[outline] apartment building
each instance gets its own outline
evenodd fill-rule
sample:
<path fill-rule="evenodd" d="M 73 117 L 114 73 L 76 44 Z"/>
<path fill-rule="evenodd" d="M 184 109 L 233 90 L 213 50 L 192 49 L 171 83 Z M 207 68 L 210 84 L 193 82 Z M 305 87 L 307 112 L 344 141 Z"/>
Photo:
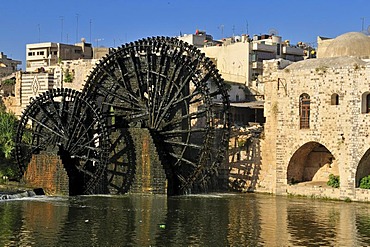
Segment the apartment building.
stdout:
<path fill-rule="evenodd" d="M 85 39 L 82 39 L 81 42 L 74 45 L 50 42 L 30 44 L 26 44 L 26 72 L 36 72 L 41 71 L 47 68 L 55 67 L 59 62 L 66 60 L 89 59 L 93 59 L 93 49 L 91 44 L 85 42 Z"/>
<path fill-rule="evenodd" d="M 42 93 L 50 89 L 63 87 L 70 88 L 77 90 L 81 90 L 87 76 L 99 60 L 109 52 L 109 48 L 101 47 L 97 48 L 93 48 L 91 44 L 87 43 L 81 38 L 81 43 L 73 44 L 75 45 L 49 42 L 30 44 L 26 44 L 26 71 L 19 71 L 10 78 L 16 82 L 8 89 L 3 86 L 0 89 L 6 106 L 8 110 L 13 112 L 19 117 L 22 112 L 32 99 L 37 97 Z M 21 62 L 8 59 L 0 52 L 0 79 L 1 77 L 1 69 L 7 67 L 15 69 Z"/>
<path fill-rule="evenodd" d="M 261 78 L 263 71 L 263 61 L 266 60 L 282 58 L 282 59 L 295 62 L 314 56 L 313 48 L 300 41 L 297 45 L 291 45 L 289 40 L 283 40 L 280 36 L 267 34 L 263 35 L 255 35 L 251 37 L 244 35 L 225 38 L 220 41 L 214 41 L 211 35 L 199 31 L 194 34 L 178 37 L 179 39 L 194 45 L 201 49 L 207 57 L 211 58 L 224 78 L 225 82 L 230 82 L 243 84 L 248 87 L 254 95 L 264 95 L 264 88 Z"/>

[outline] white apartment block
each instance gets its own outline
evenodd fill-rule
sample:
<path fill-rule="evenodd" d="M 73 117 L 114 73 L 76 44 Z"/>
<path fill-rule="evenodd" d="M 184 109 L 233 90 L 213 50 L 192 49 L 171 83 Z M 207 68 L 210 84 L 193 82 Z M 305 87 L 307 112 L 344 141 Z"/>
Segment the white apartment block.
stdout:
<path fill-rule="evenodd" d="M 39 72 L 45 69 L 53 67 L 65 60 L 89 59 L 93 58 L 93 50 L 91 44 L 88 43 L 87 44 L 83 38 L 81 42 L 73 45 L 59 43 L 47 42 L 43 43 L 27 44 L 26 47 L 26 72 Z"/>
<path fill-rule="evenodd" d="M 205 34 L 205 32 L 199 32 L 195 34 L 186 35 L 179 37 L 179 39 L 199 47 L 206 56 L 212 59 L 226 82 L 239 83 L 249 87 L 256 95 L 263 95 L 264 89 L 261 78 L 263 71 L 263 61 L 268 60 L 282 58 L 293 62 L 302 60 L 306 58 L 307 51 L 305 49 L 309 47 L 301 42 L 293 47 L 288 40 L 283 41 L 280 36 L 272 35 L 256 35 L 251 38 L 248 35 L 236 36 L 218 41 L 209 40 L 212 36 Z"/>

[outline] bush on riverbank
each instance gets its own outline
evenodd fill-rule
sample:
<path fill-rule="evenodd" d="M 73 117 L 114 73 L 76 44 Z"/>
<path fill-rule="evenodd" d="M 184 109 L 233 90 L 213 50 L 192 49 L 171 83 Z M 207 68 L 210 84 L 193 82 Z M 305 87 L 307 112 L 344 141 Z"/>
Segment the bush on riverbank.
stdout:
<path fill-rule="evenodd" d="M 332 174 L 330 174 L 329 177 L 329 182 L 328 180 L 327 185 L 332 187 L 335 188 L 339 188 L 340 186 L 340 177 L 338 176 L 336 176 Z"/>
<path fill-rule="evenodd" d="M 18 123 L 16 116 L 12 113 L 7 113 L 4 106 L 0 98 L 0 182 L 6 176 L 11 180 L 16 179 L 18 175 L 18 169 L 14 159 L 14 155 L 13 154 L 15 146 L 15 142 L 14 142 L 16 134 L 16 130 Z"/>
<path fill-rule="evenodd" d="M 370 175 L 369 175 L 365 177 L 363 177 L 360 181 L 360 185 L 359 187 L 363 189 L 370 189 Z"/>
<path fill-rule="evenodd" d="M 4 157 L 0 157 L 0 183 L 3 183 L 7 181 L 8 180 L 18 180 L 18 174 L 19 172 L 18 167 L 14 160 L 15 159 L 7 159 Z"/>

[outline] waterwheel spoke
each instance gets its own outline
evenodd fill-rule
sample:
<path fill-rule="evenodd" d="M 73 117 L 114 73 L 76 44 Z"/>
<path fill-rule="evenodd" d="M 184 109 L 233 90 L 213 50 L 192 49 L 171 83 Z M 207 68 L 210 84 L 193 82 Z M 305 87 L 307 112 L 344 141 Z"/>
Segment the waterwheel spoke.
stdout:
<path fill-rule="evenodd" d="M 138 88 L 140 92 L 141 97 L 143 97 L 144 93 L 148 90 L 144 90 L 143 86 L 147 84 L 142 83 L 144 82 L 143 74 L 142 76 L 141 69 L 141 65 L 139 57 L 135 56 L 138 54 L 133 51 L 131 51 L 130 54 L 130 56 L 134 70 L 136 76 L 136 80 Z"/>
<path fill-rule="evenodd" d="M 128 98 L 120 94 L 117 94 L 117 93 L 110 90 L 106 88 L 102 85 L 100 85 L 99 87 L 99 91 L 100 90 L 106 93 L 105 95 L 108 95 L 114 98 L 114 99 L 118 99 L 122 101 L 133 105 L 137 107 L 140 107 L 140 105 L 134 102 L 133 103 L 131 98 Z"/>
<path fill-rule="evenodd" d="M 86 150 L 97 151 L 97 152 L 101 150 L 101 147 L 96 147 L 84 145 L 79 145 L 75 148 L 77 149 L 72 150 L 71 155 L 73 155 L 75 153 L 80 153 L 81 150 Z"/>
<path fill-rule="evenodd" d="M 122 88 L 127 90 L 127 94 L 129 95 L 130 99 L 134 100 L 137 104 L 138 102 L 137 96 L 138 97 L 132 89 L 132 84 L 131 86 L 130 80 L 128 76 L 129 74 L 127 69 L 125 65 L 123 60 L 118 56 L 115 60 L 115 64 L 119 70 L 120 73 L 122 78 L 122 84 L 121 81 L 118 81 L 118 83 Z"/>
<path fill-rule="evenodd" d="M 210 130 L 207 128 L 194 128 L 190 129 L 176 129 L 164 131 L 160 131 L 160 134 L 166 136 L 178 135 L 185 134 L 197 133 L 201 132 L 202 133 L 207 132 Z"/>
<path fill-rule="evenodd" d="M 187 164 L 191 165 L 193 167 L 198 167 L 197 163 L 191 161 L 185 158 L 181 155 L 178 155 L 172 152 L 169 152 L 169 155 L 175 158 L 179 161 L 182 161 L 186 163 Z"/>
<path fill-rule="evenodd" d="M 122 156 L 129 151 L 130 147 L 128 146 L 125 147 L 118 152 L 113 155 L 110 159 L 113 160 L 117 160 Z"/>
<path fill-rule="evenodd" d="M 80 125 L 78 129 L 80 130 L 77 133 L 77 138 L 78 136 L 77 140 L 75 140 L 73 145 L 70 149 L 70 150 L 74 150 L 75 146 L 79 145 L 83 139 L 84 138 L 86 138 L 86 136 L 85 136 L 93 127 L 95 123 L 96 122 L 91 122 L 87 128 L 86 128 L 82 128 L 86 126 Z M 83 129 L 84 129 L 82 133 L 80 131 Z"/>
<path fill-rule="evenodd" d="M 182 117 L 174 118 L 173 120 L 169 121 L 164 124 L 163 123 L 162 129 L 166 129 L 170 126 L 177 126 L 177 125 L 182 123 L 183 121 L 188 119 L 189 121 L 193 119 L 199 119 L 202 117 L 206 116 L 208 109 L 202 109 L 204 110 L 199 110 L 196 112 L 189 113 L 181 116 Z"/>
<path fill-rule="evenodd" d="M 58 110 L 55 105 L 56 105 L 56 103 L 53 99 L 53 97 L 50 97 L 50 93 L 49 96 L 47 99 L 47 101 L 50 101 L 50 105 L 52 106 L 52 109 L 49 110 L 53 112 L 56 114 L 54 114 L 58 121 L 61 125 L 62 127 L 63 125 L 63 121 L 60 114 L 58 114 Z"/>
<path fill-rule="evenodd" d="M 180 94 L 182 90 L 185 86 L 186 84 L 187 86 L 190 81 L 191 77 L 191 75 L 188 75 L 188 76 L 180 85 L 178 90 L 175 94 L 173 98 L 171 99 L 170 100 L 167 105 L 160 114 L 156 122 L 155 127 L 158 128 L 161 122 L 165 116 L 171 108 L 172 107 L 174 107 L 173 103 L 174 103 Z"/>
<path fill-rule="evenodd" d="M 127 105 L 123 105 L 115 102 L 110 103 L 108 102 L 102 102 L 102 105 L 112 106 L 113 107 L 121 110 L 128 111 L 128 112 L 131 111 L 136 112 L 143 111 L 143 108 L 139 108 L 131 107 Z"/>
<path fill-rule="evenodd" d="M 44 116 L 46 116 L 51 122 L 54 127 L 59 130 L 60 133 L 63 133 L 64 131 L 62 124 L 63 123 L 56 121 L 59 120 L 60 120 L 60 118 L 59 116 L 56 118 L 49 113 L 43 106 L 42 104 L 37 104 L 37 107 L 40 109 Z"/>
<path fill-rule="evenodd" d="M 58 136 L 64 139 L 65 139 L 65 136 L 59 133 L 50 127 L 45 124 L 41 122 L 37 119 L 31 116 L 28 116 L 29 118 L 30 119 L 39 125 L 43 127 L 53 133 L 53 134 Z"/>
<path fill-rule="evenodd" d="M 163 112 L 163 108 L 169 105 L 169 103 L 168 103 L 171 99 L 172 98 L 173 100 L 174 94 L 174 89 L 176 85 L 175 83 L 169 83 L 169 87 L 166 91 L 165 89 L 165 93 L 162 98 L 159 106 L 157 111 L 158 113 L 155 119 L 154 124 L 155 127 L 158 128 L 160 121 L 161 116 L 160 113 Z M 183 74 L 185 73 L 184 71 L 186 67 L 186 64 L 183 64 L 179 63 L 178 65 L 177 63 L 170 77 L 170 82 L 173 81 L 178 81 L 179 79 L 180 78 L 175 79 L 175 74 L 176 74 L 178 70 L 180 70 L 178 76 Z"/>
<path fill-rule="evenodd" d="M 166 144 L 170 144 L 174 146 L 179 146 L 188 148 L 192 148 L 200 150 L 204 149 L 203 148 L 203 146 L 194 144 L 192 143 L 188 143 L 180 142 L 169 140 L 164 140 L 162 141 L 166 143 Z"/>

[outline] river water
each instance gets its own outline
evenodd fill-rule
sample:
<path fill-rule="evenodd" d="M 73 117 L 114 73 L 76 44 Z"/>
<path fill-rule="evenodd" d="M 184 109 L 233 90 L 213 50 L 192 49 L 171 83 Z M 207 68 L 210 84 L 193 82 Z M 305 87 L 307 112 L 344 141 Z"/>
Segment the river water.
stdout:
<path fill-rule="evenodd" d="M 363 203 L 332 201 L 276 196 L 260 194 L 209 194 L 172 197 L 160 196 L 143 196 L 135 195 L 111 196 L 49 197 L 39 196 L 28 198 L 0 201 L 0 246 L 370 246 L 370 204 Z"/>

